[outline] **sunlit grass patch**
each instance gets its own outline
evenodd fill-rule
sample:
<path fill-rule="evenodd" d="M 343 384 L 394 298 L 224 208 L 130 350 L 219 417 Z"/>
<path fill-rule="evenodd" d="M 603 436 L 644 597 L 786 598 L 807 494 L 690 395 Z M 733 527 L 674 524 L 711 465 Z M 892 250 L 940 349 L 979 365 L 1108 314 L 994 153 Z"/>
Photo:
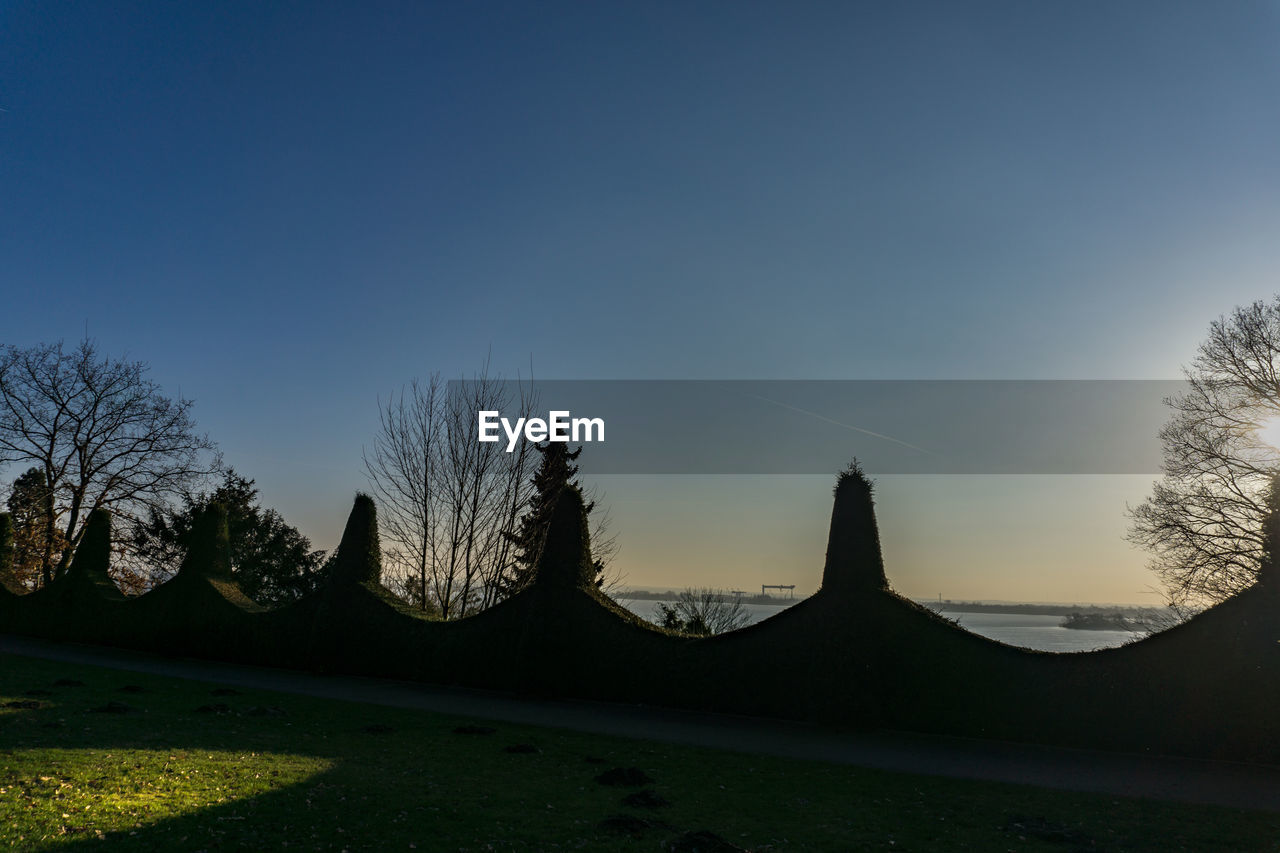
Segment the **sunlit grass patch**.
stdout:
<path fill-rule="evenodd" d="M 332 767 L 331 761 L 313 756 L 219 750 L 85 749 L 39 748 L 0 751 L 0 836 L 17 848 L 63 839 L 98 837 L 117 832 L 126 834 L 174 817 L 242 801 L 301 782 Z M 223 820 L 248 819 L 231 811 Z"/>

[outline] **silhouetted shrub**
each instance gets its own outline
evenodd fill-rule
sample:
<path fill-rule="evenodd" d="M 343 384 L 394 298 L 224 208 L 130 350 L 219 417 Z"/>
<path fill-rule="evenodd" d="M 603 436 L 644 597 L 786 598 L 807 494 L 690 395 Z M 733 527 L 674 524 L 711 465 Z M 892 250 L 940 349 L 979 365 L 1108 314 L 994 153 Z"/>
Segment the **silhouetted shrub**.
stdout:
<path fill-rule="evenodd" d="M 704 588 L 685 588 L 672 605 L 659 602 L 653 612 L 658 624 L 667 629 L 697 636 L 708 636 L 741 629 L 749 622 L 750 615 L 740 597 L 727 590 Z"/>

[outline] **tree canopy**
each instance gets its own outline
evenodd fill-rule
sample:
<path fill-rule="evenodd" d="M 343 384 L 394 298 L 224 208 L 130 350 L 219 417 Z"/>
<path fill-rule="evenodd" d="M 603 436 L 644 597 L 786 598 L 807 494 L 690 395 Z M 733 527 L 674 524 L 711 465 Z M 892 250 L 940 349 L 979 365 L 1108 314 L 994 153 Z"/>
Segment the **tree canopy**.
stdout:
<path fill-rule="evenodd" d="M 310 540 L 286 522 L 277 510 L 260 506 L 254 481 L 229 470 L 224 473 L 223 482 L 215 490 L 184 496 L 180 507 L 173 509 L 151 509 L 147 518 L 133 524 L 128 541 L 139 558 L 164 576 L 176 571 L 187 551 L 199 518 L 212 506 L 221 505 L 226 513 L 233 575 L 246 595 L 262 604 L 279 604 L 295 600 L 318 586 L 324 574 L 325 551 L 311 549 Z"/>
<path fill-rule="evenodd" d="M 190 399 L 165 397 L 158 385 L 145 377 L 148 369 L 144 363 L 102 356 L 88 337 L 71 350 L 61 342 L 21 348 L 10 344 L 0 348 L 0 463 L 30 463 L 40 472 L 45 490 L 44 535 L 39 541 L 41 580 L 47 584 L 66 570 L 90 511 L 109 507 L 118 517 L 133 518 L 164 505 L 220 466 L 212 441 L 196 432 Z"/>
<path fill-rule="evenodd" d="M 13 540 L 12 577 L 21 588 L 32 590 L 44 582 L 43 561 L 46 554 L 61 554 L 66 546 L 64 533 L 55 523 L 53 492 L 46 485 L 43 468 L 32 467 L 16 478 L 11 487 L 7 504 L 11 518 Z M 53 543 L 51 547 L 46 544 L 52 529 Z"/>
<path fill-rule="evenodd" d="M 1280 451 L 1259 433 L 1280 415 L 1280 299 L 1278 295 L 1271 303 L 1255 302 L 1213 322 L 1190 367 L 1186 368 L 1187 391 L 1166 400 L 1173 413 L 1160 433 L 1163 451 L 1163 476 L 1147 499 L 1131 511 L 1130 539 L 1152 551 L 1151 566 L 1163 583 L 1170 603 L 1177 607 L 1193 607 L 1220 602 L 1257 582 L 1266 548 L 1264 522 L 1269 513 L 1268 496 L 1273 474 L 1280 469 Z"/>

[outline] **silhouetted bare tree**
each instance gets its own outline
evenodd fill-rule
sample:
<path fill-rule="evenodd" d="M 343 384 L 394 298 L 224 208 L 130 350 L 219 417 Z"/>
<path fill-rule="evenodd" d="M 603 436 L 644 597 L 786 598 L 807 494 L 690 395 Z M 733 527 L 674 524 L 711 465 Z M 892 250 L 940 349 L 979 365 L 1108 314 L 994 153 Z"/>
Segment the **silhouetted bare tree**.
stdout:
<path fill-rule="evenodd" d="M 192 400 L 166 398 L 155 383 L 145 378 L 146 364 L 100 356 L 93 341 L 87 338 L 69 352 L 61 342 L 21 348 L 9 344 L 0 349 L 0 464 L 12 462 L 30 463 L 42 472 L 47 503 L 43 516 L 46 525 L 40 561 L 42 582 L 49 583 L 66 570 L 83 530 L 83 522 L 93 509 L 110 508 L 117 517 L 133 518 L 147 508 L 158 507 L 181 495 L 193 482 L 217 470 L 220 462 L 210 439 L 197 433 L 191 416 Z M 66 547 L 59 549 L 59 530 Z"/>
<path fill-rule="evenodd" d="M 1131 511 L 1130 540 L 1153 551 L 1152 567 L 1163 583 L 1171 606 L 1186 608 L 1215 603 L 1251 586 L 1257 580 L 1264 551 L 1263 524 L 1268 512 L 1267 497 L 1271 477 L 1280 467 L 1280 452 L 1259 436 L 1259 430 L 1280 415 L 1280 295 L 1270 303 L 1256 302 L 1214 322 L 1192 365 L 1184 370 L 1188 390 L 1166 401 L 1174 413 L 1161 432 L 1164 477 L 1154 484 L 1151 496 Z"/>
<path fill-rule="evenodd" d="M 451 620 L 488 607 L 521 588 L 509 582 L 527 558 L 521 539 L 513 535 L 538 493 L 532 474 L 541 456 L 532 444 L 521 440 L 509 454 L 504 442 L 479 442 L 476 419 L 478 411 L 499 411 L 508 419 L 531 417 L 538 402 L 533 383 L 492 376 L 487 362 L 469 379 L 447 384 L 435 373 L 424 382 L 415 380 L 380 405 L 379 431 L 363 455 L 367 474 L 381 505 L 380 522 L 389 571 L 385 582 L 391 589 L 421 609 Z M 591 501 L 592 552 L 603 572 L 601 587 L 607 591 L 619 578 L 605 571 L 618 547 L 609 531 L 611 516 Z"/>
<path fill-rule="evenodd" d="M 380 407 L 380 430 L 364 456 L 367 473 L 380 502 L 386 557 L 399 576 L 390 578 L 390 585 L 424 610 L 435 610 L 444 618 L 457 618 L 493 604 L 499 594 L 498 579 L 512 557 L 512 545 L 502 533 L 511 529 L 529 497 L 533 454 L 525 441 L 508 454 L 503 444 L 478 442 L 477 411 L 496 410 L 508 417 L 527 417 L 535 406 L 531 385 L 490 376 L 487 362 L 478 374 L 449 388 L 436 373 L 423 384 L 415 380 Z"/>

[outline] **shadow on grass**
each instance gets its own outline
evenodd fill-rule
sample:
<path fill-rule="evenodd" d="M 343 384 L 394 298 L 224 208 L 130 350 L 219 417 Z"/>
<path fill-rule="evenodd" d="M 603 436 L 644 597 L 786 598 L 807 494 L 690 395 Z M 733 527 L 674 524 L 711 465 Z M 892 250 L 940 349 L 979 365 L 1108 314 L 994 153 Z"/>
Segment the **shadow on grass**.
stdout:
<path fill-rule="evenodd" d="M 977 849 L 1062 850 L 1060 838 L 1089 850 L 1264 849 L 1280 832 L 1277 815 L 880 772 L 504 724 L 481 725 L 437 714 L 259 691 L 0 655 L 0 705 L 35 703 L 35 707 L 0 707 L 0 845 L 39 850 L 176 850 L 357 849 L 496 850 L 525 849 L 654 850 L 685 837 L 698 850 L 717 832 L 734 845 L 717 849 Z"/>
<path fill-rule="evenodd" d="M 502 849 L 558 843 L 588 849 L 630 849 L 635 839 L 610 835 L 596 825 L 617 808 L 621 792 L 592 783 L 601 770 L 573 748 L 555 744 L 535 730 L 504 731 L 438 715 L 246 690 L 4 656 L 0 661 L 0 707 L 0 726 L 0 848 L 12 843 L 22 849 L 216 850 L 386 848 L 413 849 Z M 668 831 L 655 822 L 649 834 L 651 848 Z"/>

